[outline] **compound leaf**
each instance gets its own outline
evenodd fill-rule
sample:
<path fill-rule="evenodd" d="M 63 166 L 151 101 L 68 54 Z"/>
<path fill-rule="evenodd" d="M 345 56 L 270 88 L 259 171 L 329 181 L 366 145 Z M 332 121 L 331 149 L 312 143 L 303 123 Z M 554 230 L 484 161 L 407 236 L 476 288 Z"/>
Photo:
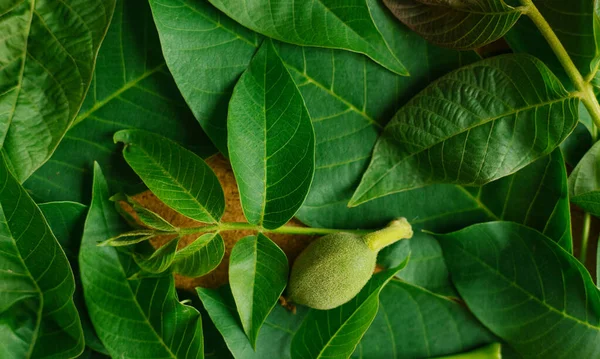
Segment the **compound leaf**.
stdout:
<path fill-rule="evenodd" d="M 126 161 L 156 196 L 167 205 L 187 217 L 201 222 L 214 223 L 219 221 L 225 209 L 225 202 L 223 190 L 214 172 L 200 157 L 176 143 L 159 135 L 141 130 L 122 130 L 114 134 L 114 141 L 126 144 L 123 153 Z"/>
<path fill-rule="evenodd" d="M 125 230 L 125 226 L 110 200 L 108 185 L 99 166 L 95 164 L 92 201 L 86 221 L 79 259 L 84 295 L 90 317 L 99 337 L 112 357 L 125 358 L 171 358 L 200 359 L 204 357 L 201 318 L 197 310 L 179 302 L 171 273 L 139 279 L 127 279 L 140 270 L 130 254 L 109 246 L 99 246 L 96 244 Z"/>
<path fill-rule="evenodd" d="M 310 188 L 314 172 L 315 153 L 314 132 L 310 118 L 301 94 L 270 40 L 266 40 L 236 85 L 229 107 L 228 128 L 228 144 L 231 162 L 240 192 L 240 197 L 245 216 L 250 223 L 257 224 L 269 229 L 280 227 L 293 217 L 302 204 Z"/>

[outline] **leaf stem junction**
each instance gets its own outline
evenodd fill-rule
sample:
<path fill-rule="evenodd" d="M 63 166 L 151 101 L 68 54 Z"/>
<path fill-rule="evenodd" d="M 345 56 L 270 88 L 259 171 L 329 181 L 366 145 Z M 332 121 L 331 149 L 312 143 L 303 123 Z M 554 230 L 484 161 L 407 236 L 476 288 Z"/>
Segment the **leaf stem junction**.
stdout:
<path fill-rule="evenodd" d="M 594 143 L 597 139 L 597 128 L 600 127 L 600 105 L 590 82 L 594 77 L 598 67 L 584 79 L 554 31 L 550 25 L 534 4 L 532 0 L 520 0 L 522 5 L 523 13 L 529 17 L 540 31 L 557 57 L 579 94 L 580 99 L 588 111 L 594 123 L 591 134 Z M 591 215 L 585 212 L 582 233 L 581 249 L 579 258 L 582 263 L 586 261 L 591 222 Z"/>

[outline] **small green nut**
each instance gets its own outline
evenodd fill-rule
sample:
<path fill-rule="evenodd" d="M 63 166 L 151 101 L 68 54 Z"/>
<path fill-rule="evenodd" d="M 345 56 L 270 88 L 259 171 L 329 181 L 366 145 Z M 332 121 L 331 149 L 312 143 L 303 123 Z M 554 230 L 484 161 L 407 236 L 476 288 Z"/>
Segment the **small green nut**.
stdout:
<path fill-rule="evenodd" d="M 384 247 L 401 239 L 412 237 L 412 228 L 405 218 L 401 218 L 392 222 L 384 229 L 365 235 L 342 232 L 328 235 L 320 238 L 311 243 L 298 257 L 294 263 L 291 273 L 288 289 L 288 293 L 291 301 L 313 308 L 324 310 L 335 308 L 349 301 L 356 296 L 370 279 L 376 266 L 377 253 Z"/>

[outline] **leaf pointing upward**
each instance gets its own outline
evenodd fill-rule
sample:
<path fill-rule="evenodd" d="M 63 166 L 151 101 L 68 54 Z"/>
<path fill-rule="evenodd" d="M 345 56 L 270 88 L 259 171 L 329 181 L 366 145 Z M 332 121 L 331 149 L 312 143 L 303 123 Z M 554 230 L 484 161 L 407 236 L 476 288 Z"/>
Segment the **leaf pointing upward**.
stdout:
<path fill-rule="evenodd" d="M 309 190 L 313 178 L 315 161 L 315 139 L 312 124 L 301 94 L 273 45 L 272 40 L 267 40 L 263 44 L 236 86 L 230 103 L 228 122 L 228 140 L 231 162 L 240 191 L 241 203 L 246 217 L 250 223 L 261 225 L 269 229 L 276 228 L 284 224 L 295 214 L 302 204 Z"/>

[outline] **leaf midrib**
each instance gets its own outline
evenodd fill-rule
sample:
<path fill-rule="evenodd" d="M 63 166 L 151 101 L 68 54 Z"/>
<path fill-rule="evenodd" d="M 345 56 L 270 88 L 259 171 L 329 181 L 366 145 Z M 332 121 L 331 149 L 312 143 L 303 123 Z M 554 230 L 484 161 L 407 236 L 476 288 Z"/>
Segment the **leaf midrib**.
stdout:
<path fill-rule="evenodd" d="M 510 280 L 500 272 L 487 263 L 483 261 L 477 256 L 466 250 L 460 247 L 455 245 L 460 251 L 468 255 L 483 266 L 503 280 L 511 286 L 519 290 L 528 297 L 536 302 L 540 305 L 546 308 L 550 311 L 555 313 L 567 319 L 571 320 L 577 324 L 587 327 L 596 331 L 600 332 L 600 327 L 595 326 L 588 322 L 583 321 L 578 318 L 574 317 L 565 311 L 561 311 L 551 306 L 544 301 L 540 300 L 538 297 L 534 296 L 525 289 L 520 286 L 515 282 Z M 584 286 L 585 288 L 585 280 L 582 280 Z M 547 248 L 548 245 L 542 242 Z M 536 268 L 538 267 L 536 263 Z M 554 253 L 551 247 L 552 252 Z"/>
<path fill-rule="evenodd" d="M 282 57 L 282 62 L 286 68 L 294 70 L 298 74 L 306 79 L 311 84 L 321 89 L 345 105 L 351 110 L 355 112 L 365 119 L 371 124 L 375 126 L 380 130 L 384 127 L 376 121 L 365 112 L 360 110 L 356 106 L 333 91 L 333 90 L 326 87 L 317 80 L 307 74 L 306 71 L 301 71 L 294 66 L 283 60 Z M 331 55 L 334 56 L 334 54 Z"/>
<path fill-rule="evenodd" d="M 393 277 L 392 275 L 380 284 L 376 288 L 355 310 L 333 334 L 325 344 L 315 359 L 320 359 L 325 351 L 329 348 L 330 344 L 337 336 L 340 331 L 346 327 L 348 322 L 357 314 L 358 311 L 364 307 L 366 303 L 374 297 L 379 297 L 381 290 Z M 379 301 L 377 301 L 377 308 L 379 308 Z M 371 320 L 371 323 L 374 319 L 374 316 Z M 329 316 L 329 313 L 325 314 Z"/>
<path fill-rule="evenodd" d="M 38 293 L 39 304 L 37 312 L 36 324 L 35 329 L 32 336 L 32 341 L 29 346 L 29 349 L 27 353 L 26 358 L 31 358 L 34 348 L 39 338 L 39 334 L 40 330 L 44 304 L 44 298 L 43 293 L 37 282 L 34 278 L 30 271 L 28 266 L 24 262 L 20 249 L 16 242 L 13 234 L 7 219 L 5 215 L 4 209 L 4 205 L 0 203 L 1 210 L 1 214 L 4 222 L 6 224 L 6 228 L 10 235 L 11 241 L 17 251 L 19 261 L 23 267 L 26 271 L 27 275 L 30 279 Z M 0 191 L 0 195 L 2 195 L 8 183 L 8 179 L 7 177 L 1 190 Z M 6 175 L 9 176 L 8 172 Z M 0 157 L 0 161 L 2 160 Z"/>
<path fill-rule="evenodd" d="M 424 147 L 413 153 L 403 158 L 387 170 L 375 181 L 367 188 L 361 191 L 361 194 L 356 201 L 351 201 L 355 205 L 363 202 L 358 202 L 359 199 L 365 196 L 367 192 L 371 190 L 389 174 L 393 170 L 400 165 L 411 158 L 431 149 L 431 148 L 449 140 L 450 139 L 460 135 L 473 129 L 494 121 L 523 112 L 560 102 L 567 101 L 578 97 L 578 94 L 569 93 L 569 95 L 561 98 L 530 105 L 517 109 L 513 109 L 500 115 L 492 117 L 468 127 L 461 129 L 461 131 L 454 133 L 426 147 Z M 407 104 L 408 105 L 415 100 L 414 99 Z"/>
<path fill-rule="evenodd" d="M 402 68 L 406 74 L 408 71 L 402 62 L 398 59 L 396 55 L 391 49 L 388 44 L 383 35 L 377 26 L 371 14 L 371 10 L 365 1 L 365 5 L 368 12 L 372 25 L 375 29 L 379 35 L 379 38 L 383 43 L 388 51 L 388 56 L 384 56 L 386 57 L 391 56 L 396 62 L 396 67 Z M 322 0 L 316 0 L 330 13 L 341 23 L 359 38 L 362 42 L 366 44 L 367 48 L 373 50 L 377 54 L 384 55 L 380 50 L 373 46 L 371 42 L 370 42 L 340 18 L 331 9 L 326 6 Z M 379 59 L 376 59 L 369 54 L 365 52 L 365 56 L 366 55 L 371 58 L 376 62 L 383 66 L 383 65 Z M 396 70 L 391 70 L 395 73 L 396 73 Z"/>
<path fill-rule="evenodd" d="M 202 210 L 212 221 L 211 223 L 216 223 L 218 222 L 206 208 L 179 182 L 179 180 L 174 177 L 162 166 L 141 146 L 128 143 L 126 146 L 138 148 L 149 160 L 151 162 L 157 166 L 160 170 L 164 174 L 174 183 L 181 189 L 183 193 L 187 194 L 193 202 L 197 204 Z M 185 149 L 182 149 L 190 154 L 190 155 L 197 156 Z M 196 220 L 196 219 L 189 217 L 185 215 L 187 217 Z"/>
<path fill-rule="evenodd" d="M 142 317 L 148 326 L 151 330 L 151 332 L 155 334 L 159 342 L 166 350 L 168 354 L 170 354 L 172 359 L 177 359 L 177 357 L 166 344 L 151 324 L 137 300 L 135 294 L 132 289 L 128 282 L 126 286 L 130 294 L 133 302 L 140 313 Z M 106 216 L 104 214 L 106 210 L 104 201 L 100 200 L 98 204 L 100 205 L 101 215 L 107 232 L 110 227 L 107 220 Z M 127 277 L 126 273 L 119 258 L 117 252 L 117 258 L 118 264 L 116 267 L 118 271 L 122 274 L 122 277 L 126 279 Z M 92 213 L 91 211 L 93 204 L 93 202 L 90 206 L 90 212 L 88 213 L 88 217 Z M 104 248 L 110 248 L 111 251 L 116 251 L 116 249 L 108 247 Z M 86 222 L 89 220 L 86 216 Z"/>
<path fill-rule="evenodd" d="M 30 12 L 30 16 L 26 31 L 26 36 L 23 51 L 21 56 L 22 60 L 20 71 L 17 82 L 17 93 L 15 94 L 15 98 L 14 103 L 10 112 L 10 117 L 6 126 L 6 132 L 0 136 L 0 145 L 4 145 L 4 143 L 6 136 L 14 118 L 18 102 L 22 88 L 22 85 L 24 74 L 25 65 L 27 61 L 27 55 L 29 43 L 29 39 L 31 34 L 31 30 L 36 0 L 31 0 Z M 28 0 L 23 0 L 14 7 L 7 12 L 8 13 L 12 11 L 22 3 Z"/>
<path fill-rule="evenodd" d="M 205 14 L 190 6 L 186 0 L 179 0 L 182 4 L 193 12 L 198 14 L 206 20 L 212 23 L 216 26 L 233 35 L 237 38 L 250 45 L 255 48 L 259 48 L 260 42 L 257 44 L 235 32 L 223 26 L 220 22 L 216 22 L 212 19 L 205 16 Z M 160 6 L 161 4 L 156 3 Z M 221 13 L 218 14 L 221 16 Z"/>
<path fill-rule="evenodd" d="M 88 110 L 82 114 L 78 115 L 75 120 L 71 126 L 71 128 L 84 120 L 116 98 L 125 92 L 139 84 L 140 82 L 163 69 L 166 66 L 164 61 L 152 69 L 148 71 L 136 78 L 126 83 L 107 97 L 100 101 L 98 101 Z"/>

